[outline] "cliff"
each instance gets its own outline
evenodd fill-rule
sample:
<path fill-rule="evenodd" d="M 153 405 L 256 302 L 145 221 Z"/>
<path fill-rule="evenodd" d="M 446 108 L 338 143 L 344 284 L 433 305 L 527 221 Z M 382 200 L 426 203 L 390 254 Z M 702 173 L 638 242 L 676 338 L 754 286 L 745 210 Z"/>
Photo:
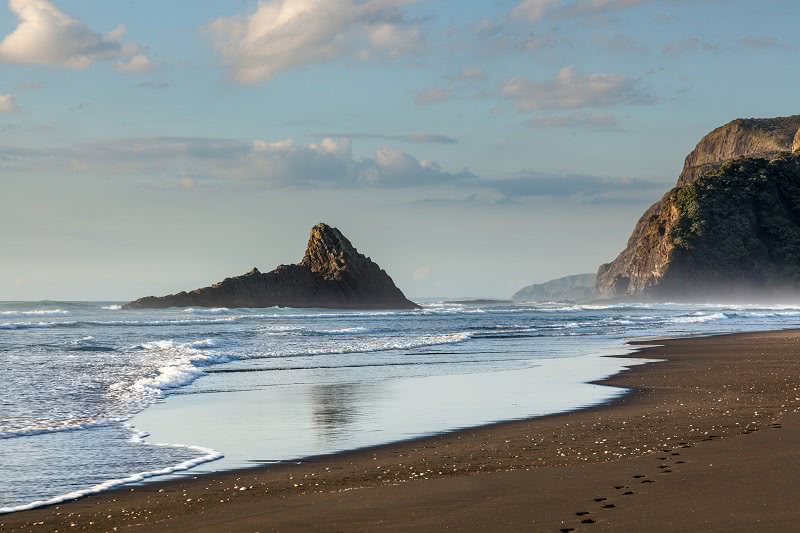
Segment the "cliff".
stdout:
<path fill-rule="evenodd" d="M 243 275 L 226 279 L 209 287 L 161 297 L 145 297 L 127 304 L 124 308 L 133 309 L 180 307 L 225 307 L 232 308 L 285 307 L 353 309 L 413 309 L 419 307 L 407 299 L 388 274 L 369 258 L 360 253 L 339 230 L 324 224 L 318 224 L 312 228 L 305 254 L 300 263 L 293 265 L 282 265 L 267 273 L 261 273 L 256 268 Z"/>
<path fill-rule="evenodd" d="M 517 292 L 512 296 L 512 300 L 517 301 L 537 301 L 541 302 L 552 301 L 586 301 L 593 298 L 596 279 L 596 274 L 582 274 L 569 276 L 553 280 L 540 284 L 536 284 L 525 287 Z"/>
<path fill-rule="evenodd" d="M 796 151 L 800 150 L 800 114 L 795 116 L 767 119 L 738 119 L 716 129 L 704 137 L 686 158 L 683 170 L 678 180 L 678 186 L 685 185 L 709 170 L 713 170 L 714 166 L 725 161 L 739 157 L 760 155 L 765 158 L 778 153 Z"/>
<path fill-rule="evenodd" d="M 626 248 L 613 262 L 599 267 L 596 292 L 602 297 L 620 297 L 641 296 L 659 300 L 678 298 L 692 300 L 715 298 L 729 299 L 766 297 L 773 299 L 800 294 L 800 141 L 800 116 L 786 118 L 737 120 L 710 133 L 687 158 L 685 167 L 676 187 L 645 212 L 634 229 Z"/>

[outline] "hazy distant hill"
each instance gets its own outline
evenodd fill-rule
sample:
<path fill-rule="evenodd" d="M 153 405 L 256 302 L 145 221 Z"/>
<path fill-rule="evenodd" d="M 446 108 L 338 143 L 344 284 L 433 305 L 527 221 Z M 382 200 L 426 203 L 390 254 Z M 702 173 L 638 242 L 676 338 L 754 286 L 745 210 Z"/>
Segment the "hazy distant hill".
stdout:
<path fill-rule="evenodd" d="M 517 301 L 584 301 L 592 299 L 596 278 L 595 273 L 585 274 L 573 275 L 549 281 L 545 283 L 531 285 L 524 288 L 517 292 L 512 296 L 512 300 Z"/>
<path fill-rule="evenodd" d="M 645 212 L 633 231 L 626 248 L 613 262 L 600 267 L 597 278 L 597 291 L 600 297 L 618 297 L 641 296 L 657 299 L 729 299 L 763 297 L 778 299 L 800 294 L 800 115 L 771 119 L 739 119 L 713 131 L 702 140 L 688 157 L 676 187 Z"/>

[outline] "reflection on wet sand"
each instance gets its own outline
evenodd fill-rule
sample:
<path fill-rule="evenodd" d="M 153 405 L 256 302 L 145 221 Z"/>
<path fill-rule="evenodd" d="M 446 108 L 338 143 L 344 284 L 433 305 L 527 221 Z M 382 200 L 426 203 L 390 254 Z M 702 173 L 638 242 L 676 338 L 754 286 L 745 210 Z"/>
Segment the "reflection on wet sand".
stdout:
<path fill-rule="evenodd" d="M 310 387 L 309 394 L 309 400 L 312 410 L 312 427 L 319 442 L 335 447 L 338 442 L 346 441 L 356 425 L 362 428 L 370 426 L 366 423 L 372 412 L 371 406 L 382 396 L 380 384 L 349 383 L 336 383 L 332 384 L 320 384 Z"/>

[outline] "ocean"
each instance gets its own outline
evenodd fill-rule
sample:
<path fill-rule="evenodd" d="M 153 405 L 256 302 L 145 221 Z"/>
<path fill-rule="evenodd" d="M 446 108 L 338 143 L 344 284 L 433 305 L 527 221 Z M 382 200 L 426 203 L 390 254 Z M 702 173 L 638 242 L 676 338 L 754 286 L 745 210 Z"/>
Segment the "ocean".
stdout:
<path fill-rule="evenodd" d="M 562 412 L 608 401 L 626 391 L 591 383 L 646 360 L 603 357 L 627 352 L 626 339 L 705 334 L 796 327 L 800 318 L 800 306 L 648 304 L 576 305 L 555 303 L 480 305 L 427 302 L 420 311 L 376 312 L 282 309 L 184 309 L 125 311 L 115 302 L 4 302 L 0 310 L 0 514 L 50 504 L 128 484 L 311 457 L 500 421 Z"/>

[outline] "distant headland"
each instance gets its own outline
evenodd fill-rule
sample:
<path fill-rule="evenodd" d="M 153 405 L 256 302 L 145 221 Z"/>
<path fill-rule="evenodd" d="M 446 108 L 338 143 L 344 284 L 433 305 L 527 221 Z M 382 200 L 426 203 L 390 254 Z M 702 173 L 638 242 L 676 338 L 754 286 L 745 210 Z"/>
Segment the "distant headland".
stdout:
<path fill-rule="evenodd" d="M 709 132 L 687 157 L 676 186 L 644 213 L 634 228 L 626 247 L 614 261 L 600 266 L 597 275 L 587 274 L 567 277 L 523 288 L 511 297 L 516 301 L 697 301 L 713 299 L 725 301 L 780 301 L 800 295 L 800 115 L 765 119 L 738 119 Z"/>

